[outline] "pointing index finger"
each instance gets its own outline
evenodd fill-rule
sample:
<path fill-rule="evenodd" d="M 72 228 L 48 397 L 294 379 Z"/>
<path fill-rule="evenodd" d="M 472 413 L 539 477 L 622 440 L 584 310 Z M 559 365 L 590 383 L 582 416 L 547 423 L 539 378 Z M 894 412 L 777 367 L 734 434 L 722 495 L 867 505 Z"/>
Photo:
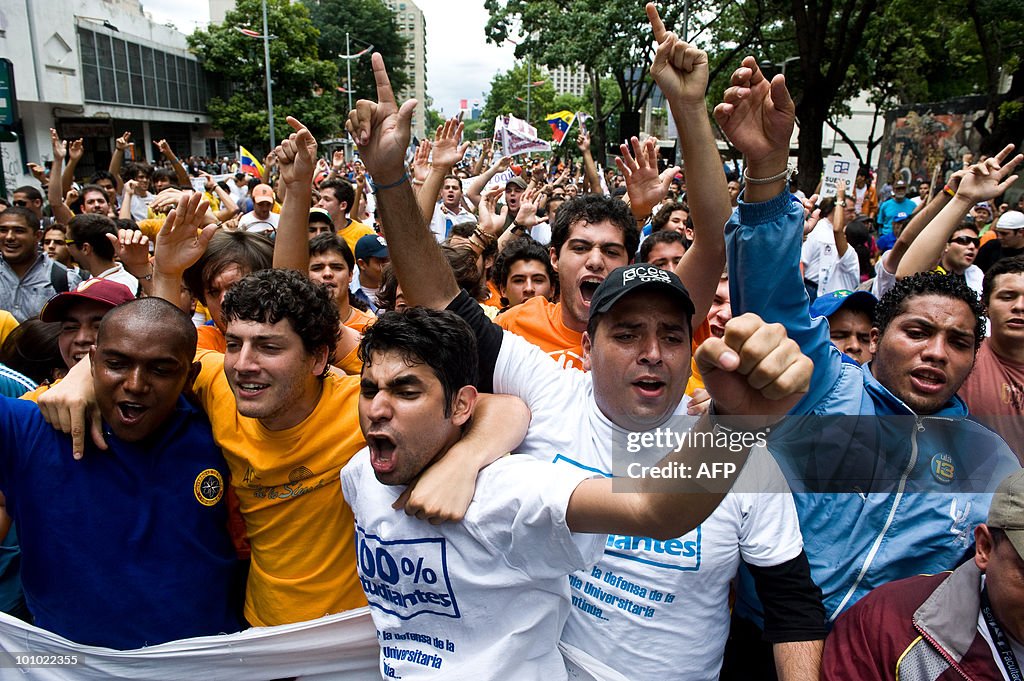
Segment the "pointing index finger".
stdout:
<path fill-rule="evenodd" d="M 388 103 L 392 105 L 396 105 L 396 101 L 382 56 L 378 52 L 374 52 L 371 57 L 372 67 L 377 90 L 377 98 L 379 104 L 383 104 Z"/>
<path fill-rule="evenodd" d="M 645 7 L 648 18 L 653 30 L 655 40 L 660 43 L 664 40 L 666 33 L 666 29 L 662 20 L 654 3 L 647 3 Z"/>

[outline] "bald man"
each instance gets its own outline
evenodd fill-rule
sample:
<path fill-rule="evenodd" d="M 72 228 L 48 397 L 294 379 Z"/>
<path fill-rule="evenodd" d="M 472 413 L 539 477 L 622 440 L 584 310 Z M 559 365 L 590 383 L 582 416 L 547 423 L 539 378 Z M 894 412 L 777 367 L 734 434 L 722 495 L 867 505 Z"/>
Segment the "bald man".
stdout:
<path fill-rule="evenodd" d="M 103 453 L 87 450 L 83 461 L 73 459 L 71 438 L 51 428 L 33 403 L 0 397 L 0 486 L 22 542 L 23 581 L 27 605 L 37 625 L 81 644 L 130 650 L 177 639 L 240 631 L 239 604 L 231 602 L 238 563 L 227 531 L 227 509 L 223 497 L 228 470 L 205 417 L 181 396 L 199 368 L 193 365 L 197 334 L 189 316 L 160 298 L 143 298 L 115 307 L 103 318 L 89 359 L 109 449 Z"/>

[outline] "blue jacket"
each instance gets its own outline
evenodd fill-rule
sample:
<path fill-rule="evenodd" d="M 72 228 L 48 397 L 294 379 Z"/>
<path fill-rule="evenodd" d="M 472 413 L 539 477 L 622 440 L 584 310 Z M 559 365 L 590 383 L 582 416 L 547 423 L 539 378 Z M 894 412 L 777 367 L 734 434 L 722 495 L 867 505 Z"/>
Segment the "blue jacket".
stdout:
<path fill-rule="evenodd" d="M 822 589 L 829 622 L 870 590 L 889 581 L 954 568 L 972 541 L 974 525 L 985 521 L 992 492 L 1001 479 L 1021 466 L 1001 437 L 968 418 L 966 404 L 955 396 L 934 414 L 919 416 L 875 379 L 869 367 L 844 363 L 838 350 L 830 343 L 827 320 L 812 317 L 799 269 L 803 208 L 784 193 L 770 201 L 758 204 L 740 203 L 726 230 L 733 313 L 754 312 L 770 322 L 780 322 L 815 364 L 810 390 L 781 425 L 772 432 L 769 445 L 792 487 L 813 576 Z M 753 614 L 756 602 L 745 588 L 737 605 L 740 613 Z"/>

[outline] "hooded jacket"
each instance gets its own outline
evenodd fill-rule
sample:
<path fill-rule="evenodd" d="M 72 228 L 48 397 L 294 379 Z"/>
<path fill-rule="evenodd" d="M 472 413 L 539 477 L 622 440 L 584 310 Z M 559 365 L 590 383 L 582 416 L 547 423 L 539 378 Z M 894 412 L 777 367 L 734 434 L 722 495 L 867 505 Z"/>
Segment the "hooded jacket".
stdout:
<path fill-rule="evenodd" d="M 917 574 L 942 572 L 958 564 L 971 542 L 974 525 L 985 520 L 993 490 L 1001 479 L 1021 466 L 1000 436 L 968 418 L 967 407 L 956 395 L 932 415 L 919 416 L 873 377 L 870 364 L 859 366 L 845 361 L 830 340 L 826 318 L 811 318 L 799 268 L 800 242 L 803 231 L 803 207 L 785 193 L 765 203 L 751 204 L 741 201 L 726 229 L 733 313 L 754 312 L 769 322 L 780 322 L 815 364 L 810 389 L 785 420 L 770 433 L 769 444 L 793 491 L 813 577 L 823 592 L 827 618 L 830 622 L 874 587 Z M 750 589 L 741 589 L 738 613 L 758 620 L 756 601 Z"/>

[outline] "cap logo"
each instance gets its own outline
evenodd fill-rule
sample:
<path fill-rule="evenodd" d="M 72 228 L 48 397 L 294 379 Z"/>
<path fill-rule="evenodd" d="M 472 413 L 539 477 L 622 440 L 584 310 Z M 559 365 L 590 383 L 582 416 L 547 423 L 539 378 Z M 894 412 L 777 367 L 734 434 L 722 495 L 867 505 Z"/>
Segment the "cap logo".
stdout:
<path fill-rule="evenodd" d="M 387 243 L 384 237 L 379 235 L 375 238 L 381 246 L 386 247 L 387 247 Z"/>
<path fill-rule="evenodd" d="M 651 266 L 641 266 L 625 270 L 622 275 L 622 284 L 625 285 L 634 280 L 638 280 L 643 283 L 656 282 L 671 284 L 671 279 L 667 271 Z"/>

